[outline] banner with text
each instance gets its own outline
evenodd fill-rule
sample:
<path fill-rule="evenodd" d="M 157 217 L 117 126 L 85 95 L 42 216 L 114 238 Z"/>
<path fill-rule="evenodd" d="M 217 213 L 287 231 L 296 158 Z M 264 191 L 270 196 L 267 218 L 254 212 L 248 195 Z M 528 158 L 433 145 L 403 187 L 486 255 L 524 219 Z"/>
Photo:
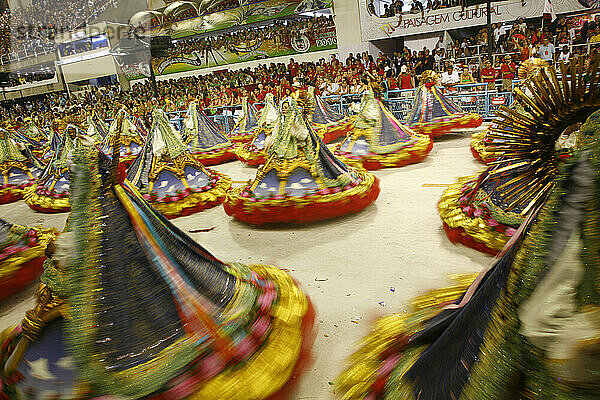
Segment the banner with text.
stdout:
<path fill-rule="evenodd" d="M 359 10 L 363 41 L 369 41 L 401 36 L 405 36 L 463 28 L 487 24 L 487 10 L 485 5 L 473 6 L 465 8 L 457 7 L 442 9 L 421 13 L 411 13 L 393 17 L 383 18 L 370 14 L 367 7 L 369 0 L 360 0 Z M 541 17 L 544 5 L 543 1 L 504 0 L 506 1 L 492 1 L 491 16 L 493 23 L 514 21 L 521 17 L 526 18 Z M 553 6 L 557 14 L 586 10 L 578 0 L 553 0 Z"/>

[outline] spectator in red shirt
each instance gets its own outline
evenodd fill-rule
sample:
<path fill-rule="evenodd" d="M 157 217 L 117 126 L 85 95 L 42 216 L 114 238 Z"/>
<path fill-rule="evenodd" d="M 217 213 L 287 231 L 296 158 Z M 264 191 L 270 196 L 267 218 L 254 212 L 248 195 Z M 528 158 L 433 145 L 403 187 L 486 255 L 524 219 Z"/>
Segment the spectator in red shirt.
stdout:
<path fill-rule="evenodd" d="M 401 90 L 412 89 L 414 86 L 414 80 L 412 76 L 408 73 L 408 70 L 406 65 L 402 65 L 401 68 L 401 73 L 399 77 L 400 84 L 400 88 Z"/>
<path fill-rule="evenodd" d="M 496 90 L 495 80 L 497 76 L 497 72 L 495 68 L 493 68 L 491 63 L 488 59 L 484 63 L 484 67 L 481 69 L 480 74 L 482 83 L 487 83 L 488 90 Z"/>
<path fill-rule="evenodd" d="M 506 55 L 501 66 L 502 83 L 504 91 L 512 91 L 512 82 L 515 77 L 516 71 L 516 64 L 512 61 L 510 56 Z"/>

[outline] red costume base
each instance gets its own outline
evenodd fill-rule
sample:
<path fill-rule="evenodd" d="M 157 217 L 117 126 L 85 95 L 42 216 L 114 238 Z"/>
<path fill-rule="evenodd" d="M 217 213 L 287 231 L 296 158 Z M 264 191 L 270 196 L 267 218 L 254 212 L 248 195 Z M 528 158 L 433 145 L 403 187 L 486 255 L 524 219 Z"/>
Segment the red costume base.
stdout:
<path fill-rule="evenodd" d="M 38 278 L 42 274 L 45 257 L 37 257 L 26 262 L 20 265 L 19 269 L 13 274 L 1 280 L 0 281 L 0 301 L 10 297 L 24 288 Z"/>
<path fill-rule="evenodd" d="M 495 256 L 499 253 L 499 250 L 491 248 L 481 242 L 476 241 L 470 236 L 465 233 L 464 229 L 460 228 L 450 228 L 444 221 L 443 223 L 444 231 L 451 242 L 455 243 L 459 243 L 476 250 L 490 255 Z"/>

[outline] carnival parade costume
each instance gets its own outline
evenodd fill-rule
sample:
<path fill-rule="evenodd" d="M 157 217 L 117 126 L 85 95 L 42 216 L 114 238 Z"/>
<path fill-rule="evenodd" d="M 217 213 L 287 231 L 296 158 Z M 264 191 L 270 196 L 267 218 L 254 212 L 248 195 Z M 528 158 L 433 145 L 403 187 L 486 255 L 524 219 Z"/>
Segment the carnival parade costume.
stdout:
<path fill-rule="evenodd" d="M 183 125 L 182 135 L 182 139 L 196 159 L 205 166 L 216 165 L 235 160 L 235 154 L 234 147 L 225 134 L 218 129 L 208 117 L 198 110 L 196 101 L 190 103 Z"/>
<path fill-rule="evenodd" d="M 206 168 L 192 156 L 187 147 L 181 140 L 178 134 L 170 124 L 163 110 L 155 109 L 153 113 L 153 125 L 150 131 L 144 147 L 132 164 L 127 173 L 128 180 L 144 194 L 144 198 L 168 218 L 189 215 L 196 212 L 219 205 L 225 197 L 225 193 L 231 187 L 231 180 L 226 176 Z"/>
<path fill-rule="evenodd" d="M 433 148 L 433 141 L 429 136 L 414 133 L 411 129 L 401 124 L 385 106 L 377 99 L 372 91 L 367 91 L 363 96 L 359 113 L 356 118 L 348 135 L 344 141 L 336 147 L 335 154 L 360 163 L 365 169 L 372 170 L 389 167 L 400 167 L 408 164 L 421 162 Z"/>
<path fill-rule="evenodd" d="M 317 132 L 323 132 L 322 141 L 327 144 L 339 138 L 346 136 L 353 126 L 353 118 L 346 117 L 332 109 L 330 105 L 325 102 L 322 98 L 314 93 L 314 87 L 309 87 L 308 91 L 314 106 L 312 113 L 309 118 L 310 121 Z"/>
<path fill-rule="evenodd" d="M 267 162 L 258 169 L 256 178 L 244 187 L 230 191 L 224 204 L 225 212 L 237 219 L 255 225 L 284 222 L 289 223 L 304 223 L 336 217 L 360 211 L 376 200 L 379 193 L 379 184 L 377 178 L 361 169 L 357 170 L 349 168 L 334 156 L 315 133 L 300 111 L 296 100 L 288 97 L 282 101 L 280 108 L 282 116 L 276 130 L 268 137 L 266 146 L 268 154 Z"/>
<path fill-rule="evenodd" d="M 120 109 L 117 113 L 116 117 L 111 124 L 107 135 L 105 136 L 101 145 L 102 151 L 109 156 L 113 152 L 112 147 L 114 143 L 114 138 L 118 129 L 117 120 L 122 116 L 123 126 L 120 135 L 120 161 L 126 165 L 130 165 L 142 150 L 145 142 L 146 138 L 141 136 L 138 126 L 133 122 L 131 117 L 125 109 Z M 139 120 L 138 118 L 134 118 L 134 120 Z"/>
<path fill-rule="evenodd" d="M 12 224 L 0 219 L 0 301 L 8 298 L 22 289 L 39 277 L 43 270 L 42 266 L 45 258 L 45 250 L 49 243 L 54 240 L 56 232 L 52 229 L 36 228 L 31 228 Z"/>
<path fill-rule="evenodd" d="M 470 146 L 471 151 L 475 159 L 484 164 L 488 164 L 496 159 L 496 155 L 487 148 L 486 143 L 490 140 L 486 138 L 488 133 L 491 129 L 486 129 L 472 133 L 471 137 Z"/>
<path fill-rule="evenodd" d="M 248 100 L 245 96 L 242 100 L 242 114 L 237 122 L 231 130 L 228 135 L 229 140 L 234 143 L 248 143 L 254 136 L 254 130 L 258 127 L 257 122 L 258 122 L 256 110 L 254 106 L 248 103 Z"/>
<path fill-rule="evenodd" d="M 35 179 L 41 172 L 19 149 L 13 139 L 10 131 L 0 128 L 0 171 L 2 175 L 2 179 L 0 183 L 0 204 L 5 204 L 14 202 L 22 199 L 27 188 L 29 188 L 35 183 Z"/>
<path fill-rule="evenodd" d="M 265 141 L 268 135 L 270 135 L 275 127 L 279 118 L 279 111 L 274 102 L 274 97 L 272 93 L 268 93 L 265 98 L 265 104 L 260 113 L 260 117 L 258 121 L 258 127 L 255 132 L 255 135 L 251 142 L 245 144 L 237 148 L 236 157 L 241 161 L 249 165 L 254 166 L 260 165 L 265 163 L 266 159 Z"/>
<path fill-rule="evenodd" d="M 461 108 L 443 95 L 436 85 L 438 78 L 436 73 L 432 71 L 425 71 L 422 78 L 423 84 L 417 89 L 412 108 L 407 118 L 406 124 L 417 133 L 429 135 L 430 137 L 434 138 L 458 129 L 467 128 L 475 128 L 481 125 L 483 119 L 477 114 L 467 113 L 463 112 Z"/>
<path fill-rule="evenodd" d="M 592 72 L 595 80 L 597 71 L 585 72 L 582 65 L 575 61 L 570 72 L 562 65 L 562 82 L 559 83 L 555 68 L 542 70 L 528 81 L 524 87 L 515 89 L 515 103 L 510 108 L 502 107 L 487 135 L 489 139 L 486 148 L 499 156 L 480 176 L 460 178 L 457 183 L 450 185 L 439 200 L 438 209 L 444 225 L 444 229 L 450 240 L 493 255 L 500 251 L 522 222 L 525 214 L 530 210 L 531 204 L 540 194 L 539 189 L 551 182 L 561 162 L 577 144 L 576 139 L 563 149 L 557 147 L 557 143 L 566 133 L 577 138 L 578 127 L 600 104 L 600 93 L 590 86 L 583 86 L 579 81 Z M 505 193 L 513 193 L 517 195 L 507 198 Z M 523 170 L 528 172 L 525 176 Z"/>
<path fill-rule="evenodd" d="M 86 135 L 98 143 L 102 142 L 109 134 L 109 128 L 105 122 L 95 116 L 88 115 L 87 119 L 87 123 L 88 129 L 87 127 Z"/>
<path fill-rule="evenodd" d="M 81 145 L 80 136 L 85 133 L 76 125 L 68 123 L 64 129 L 60 141 L 42 173 L 36 181 L 34 185 L 29 187 L 25 190 L 23 198 L 28 206 L 33 210 L 44 213 L 57 213 L 69 211 L 70 207 L 69 201 L 70 175 L 68 167 L 68 159 L 75 148 Z"/>
<path fill-rule="evenodd" d="M 101 153 L 79 150 L 74 154 L 72 208 L 68 232 L 60 235 L 53 258 L 47 261 L 37 294 L 38 305 L 27 313 L 21 325 L 0 335 L 0 392 L 12 399 L 46 399 L 51 392 L 56 400 L 90 398 L 240 400 L 283 399 L 306 365 L 312 343 L 314 314 L 310 301 L 287 273 L 274 267 L 221 262 L 166 219 L 146 202 L 136 188 L 126 180 L 115 162 Z"/>
<path fill-rule="evenodd" d="M 478 276 L 470 287 L 464 283 L 423 296 L 413 303 L 413 312 L 393 315 L 378 321 L 373 331 L 362 343 L 362 347 L 351 359 L 351 365 L 337 381 L 343 399 L 464 400 L 527 399 L 534 400 L 589 400 L 597 398 L 600 385 L 600 284 L 598 280 L 600 265 L 600 111 L 590 117 L 582 130 L 583 147 L 562 164 L 559 177 L 545 186 L 520 230 L 493 265 Z"/>
<path fill-rule="evenodd" d="M 42 145 L 44 145 L 48 139 L 48 137 L 46 134 L 31 117 L 26 117 L 24 126 L 20 130 L 21 133 L 28 138 Z"/>

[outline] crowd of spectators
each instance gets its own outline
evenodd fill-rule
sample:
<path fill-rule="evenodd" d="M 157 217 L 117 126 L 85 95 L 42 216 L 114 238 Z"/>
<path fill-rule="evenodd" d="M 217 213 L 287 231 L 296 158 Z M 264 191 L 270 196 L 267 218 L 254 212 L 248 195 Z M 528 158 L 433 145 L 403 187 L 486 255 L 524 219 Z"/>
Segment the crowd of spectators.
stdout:
<path fill-rule="evenodd" d="M 54 48 L 53 40 L 57 33 L 66 32 L 85 25 L 90 19 L 112 1 L 106 0 L 33 0 L 29 5 L 22 7 L 5 8 L 0 15 L 0 56 L 11 53 L 15 54 L 27 50 L 35 52 L 43 52 Z M 112 0 L 113 4 L 118 0 Z"/>
<path fill-rule="evenodd" d="M 234 53 L 249 49 L 255 44 L 267 40 L 271 41 L 276 46 L 289 42 L 294 38 L 306 33 L 317 35 L 333 27 L 334 23 L 332 16 L 319 16 L 315 17 L 280 20 L 275 20 L 271 24 L 257 27 L 249 27 L 232 32 L 220 35 L 188 38 L 177 41 L 173 49 L 169 50 L 169 56 L 174 57 L 181 57 L 196 52 L 200 57 L 205 58 L 207 63 L 211 61 L 210 56 L 219 63 L 213 51 L 227 50 Z"/>

